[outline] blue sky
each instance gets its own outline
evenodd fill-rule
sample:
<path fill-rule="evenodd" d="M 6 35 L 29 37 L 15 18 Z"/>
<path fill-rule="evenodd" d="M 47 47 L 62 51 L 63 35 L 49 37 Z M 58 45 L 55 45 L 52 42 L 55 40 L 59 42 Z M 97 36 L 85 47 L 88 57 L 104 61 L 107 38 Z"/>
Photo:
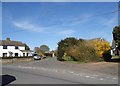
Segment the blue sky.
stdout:
<path fill-rule="evenodd" d="M 119 4 L 116 2 L 84 2 L 86 3 L 80 2 L 74 3 L 66 2 L 68 3 L 62 2 L 63 3 L 57 2 L 53 2 L 49 3 L 45 2 L 36 2 L 38 3 L 28 2 L 15 3 L 4 2 L 2 5 L 2 19 L 3 17 L 2 26 L 2 34 L 2 39 L 6 39 L 6 37 L 10 37 L 12 41 L 13 40 L 21 41 L 26 43 L 31 47 L 29 48 L 34 49 L 34 47 L 38 47 L 43 44 L 45 44 L 49 46 L 51 50 L 55 49 L 57 48 L 57 44 L 60 40 L 65 38 L 68 37 L 73 37 L 86 39 L 90 39 L 100 37 L 104 38 L 111 43 L 112 39 L 112 31 L 114 26 L 118 24 L 118 12 L 105 14 L 103 13 L 112 12 L 118 10 L 117 5 Z M 103 14 L 105 15 L 100 15 Z M 100 16 L 95 16 L 98 15 Z"/>

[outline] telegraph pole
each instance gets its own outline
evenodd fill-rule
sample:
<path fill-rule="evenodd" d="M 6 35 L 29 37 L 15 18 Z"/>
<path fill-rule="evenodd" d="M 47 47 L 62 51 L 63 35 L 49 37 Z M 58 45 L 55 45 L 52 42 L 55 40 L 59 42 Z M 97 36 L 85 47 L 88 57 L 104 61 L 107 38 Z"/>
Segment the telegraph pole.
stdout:
<path fill-rule="evenodd" d="M 120 1 L 118 2 L 118 25 L 120 27 Z M 120 68 L 120 64 L 118 65 L 118 82 L 119 82 L 118 84 L 120 86 L 120 69 L 119 68 Z M 120 52 L 120 51 L 119 52 Z M 119 54 L 120 54 L 120 53 Z M 120 55 L 119 55 L 120 56 Z"/>
<path fill-rule="evenodd" d="M 120 0 L 118 3 L 118 26 L 120 26 Z"/>

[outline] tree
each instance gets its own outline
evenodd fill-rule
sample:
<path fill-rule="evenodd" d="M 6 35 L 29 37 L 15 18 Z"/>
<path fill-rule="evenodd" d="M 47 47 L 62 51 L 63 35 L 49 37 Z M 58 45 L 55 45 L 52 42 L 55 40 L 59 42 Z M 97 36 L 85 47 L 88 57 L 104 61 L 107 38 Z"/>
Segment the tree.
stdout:
<path fill-rule="evenodd" d="M 50 48 L 46 45 L 41 45 L 40 48 L 41 51 L 45 52 L 50 50 Z"/>
<path fill-rule="evenodd" d="M 58 56 L 58 60 L 63 60 L 62 57 L 63 57 L 65 52 L 67 48 L 67 47 L 76 45 L 78 41 L 77 39 L 73 37 L 68 37 L 70 38 L 65 38 L 67 39 L 62 40 L 59 42 L 58 43 L 58 54 L 57 52 Z"/>
<path fill-rule="evenodd" d="M 100 58 L 98 58 L 98 55 L 97 55 L 95 50 L 93 46 L 92 47 L 90 43 L 89 42 L 89 41 L 82 39 L 78 39 L 71 37 L 69 38 L 65 38 L 67 39 L 61 40 L 58 44 L 58 60 L 73 61 L 82 61 L 86 62 L 91 61 L 100 61 Z"/>
<path fill-rule="evenodd" d="M 99 57 L 103 57 L 103 53 L 106 51 L 109 51 L 111 47 L 110 48 L 110 43 L 108 42 L 104 39 L 100 38 L 98 38 L 90 40 L 91 43 L 94 48 L 95 48 L 96 52 L 97 53 Z"/>
<path fill-rule="evenodd" d="M 30 50 L 29 46 L 28 45 L 24 43 L 25 47 L 25 50 Z"/>
<path fill-rule="evenodd" d="M 39 47 L 35 47 L 34 50 L 34 52 L 43 57 L 44 57 L 44 53 L 43 55 L 44 52 L 41 51 Z"/>
<path fill-rule="evenodd" d="M 9 37 L 6 38 L 7 41 L 11 41 Z"/>
<path fill-rule="evenodd" d="M 114 38 L 112 41 L 112 46 L 111 46 L 113 50 L 116 46 L 116 44 Z"/>
<path fill-rule="evenodd" d="M 113 39 L 115 40 L 116 46 L 117 44 L 119 51 L 120 49 L 120 26 L 115 26 L 112 33 L 113 33 Z"/>

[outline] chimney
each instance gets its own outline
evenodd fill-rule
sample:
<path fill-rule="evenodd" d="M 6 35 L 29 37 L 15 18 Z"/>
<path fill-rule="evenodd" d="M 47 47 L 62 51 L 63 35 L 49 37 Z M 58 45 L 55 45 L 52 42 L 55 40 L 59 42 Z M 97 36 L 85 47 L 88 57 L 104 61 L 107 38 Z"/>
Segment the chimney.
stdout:
<path fill-rule="evenodd" d="M 6 38 L 7 41 L 11 41 L 10 40 L 9 36 L 8 38 Z"/>

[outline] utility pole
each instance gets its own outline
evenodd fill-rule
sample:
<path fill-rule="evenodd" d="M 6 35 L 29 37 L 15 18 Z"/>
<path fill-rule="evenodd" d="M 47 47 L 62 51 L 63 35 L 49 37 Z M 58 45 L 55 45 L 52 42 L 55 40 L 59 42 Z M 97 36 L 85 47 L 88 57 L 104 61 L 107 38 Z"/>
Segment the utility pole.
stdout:
<path fill-rule="evenodd" d="M 118 3 L 118 26 L 120 26 L 120 0 Z M 120 86 L 120 70 L 119 68 L 118 74 L 118 85 Z M 120 65 L 118 66 L 119 67 L 120 67 Z"/>
<path fill-rule="evenodd" d="M 120 0 L 118 3 L 118 26 L 120 26 Z"/>

